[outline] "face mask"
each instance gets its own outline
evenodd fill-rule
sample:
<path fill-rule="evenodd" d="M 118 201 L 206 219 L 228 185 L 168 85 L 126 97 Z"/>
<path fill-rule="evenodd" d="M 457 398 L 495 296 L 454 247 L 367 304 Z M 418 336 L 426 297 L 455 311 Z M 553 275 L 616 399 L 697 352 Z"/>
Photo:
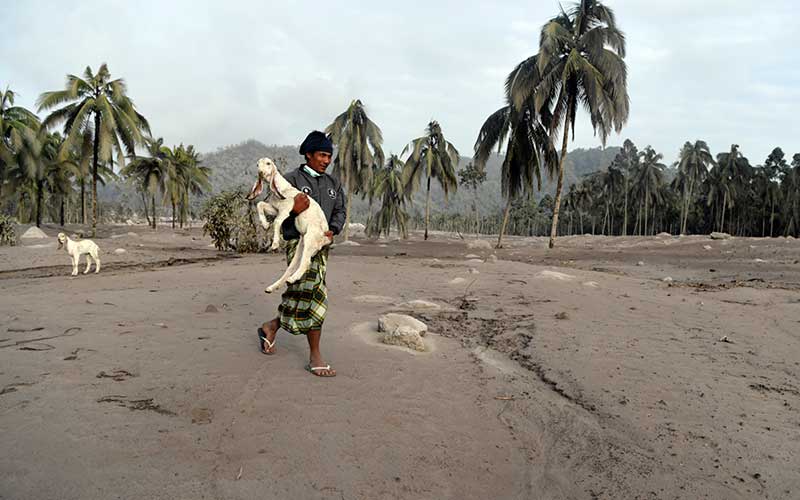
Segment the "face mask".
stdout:
<path fill-rule="evenodd" d="M 320 177 L 322 174 L 315 171 L 307 165 L 304 165 L 304 171 L 313 177 Z"/>

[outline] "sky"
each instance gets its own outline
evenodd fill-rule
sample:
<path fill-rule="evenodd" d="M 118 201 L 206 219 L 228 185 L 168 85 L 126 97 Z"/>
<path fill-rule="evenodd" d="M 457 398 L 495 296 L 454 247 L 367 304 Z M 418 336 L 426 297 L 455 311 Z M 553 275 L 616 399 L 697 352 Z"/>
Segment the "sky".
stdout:
<path fill-rule="evenodd" d="M 205 153 L 252 138 L 267 144 L 299 144 L 310 130 L 323 129 L 356 98 L 363 102 L 371 119 L 383 130 L 385 153 L 400 153 L 408 142 L 422 135 L 430 119 L 438 120 L 447 139 L 465 156 L 471 156 L 480 126 L 490 114 L 504 105 L 504 79 L 517 63 L 537 52 L 540 27 L 560 9 L 556 0 L 484 2 L 470 1 L 293 1 L 149 1 L 82 0 L 77 2 L 27 0 L 8 2 L 0 19 L 0 86 L 17 92 L 17 104 L 34 109 L 39 93 L 63 88 L 67 73 L 80 75 L 88 64 L 94 71 L 105 61 L 113 77 L 123 77 L 137 109 L 149 119 L 154 137 L 163 137 L 166 144 L 190 143 Z M 762 163 L 774 146 L 781 146 L 788 158 L 800 151 L 800 58 L 796 50 L 799 32 L 792 0 L 671 0 L 665 3 L 642 0 L 607 0 L 627 38 L 628 89 L 631 102 L 630 119 L 621 134 L 609 136 L 606 146 L 616 146 L 629 137 L 640 149 L 651 144 L 671 164 L 685 141 L 706 140 L 715 155 L 736 143 L 753 164 Z M 579 118 L 570 148 L 601 146 L 585 115 Z"/>

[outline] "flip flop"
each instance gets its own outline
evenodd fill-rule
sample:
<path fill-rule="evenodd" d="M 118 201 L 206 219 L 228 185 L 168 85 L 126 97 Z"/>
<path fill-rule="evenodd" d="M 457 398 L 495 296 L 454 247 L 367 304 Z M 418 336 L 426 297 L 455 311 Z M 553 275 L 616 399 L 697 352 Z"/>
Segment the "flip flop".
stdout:
<path fill-rule="evenodd" d="M 329 377 L 335 377 L 335 374 L 323 375 L 316 372 L 319 371 L 326 370 L 330 371 L 331 367 L 330 365 L 315 367 L 311 367 L 309 363 L 305 367 L 305 369 L 316 376 L 328 378 Z"/>
<path fill-rule="evenodd" d="M 276 353 L 274 351 L 270 352 L 270 350 L 274 348 L 276 341 L 271 342 L 268 340 L 265 333 L 260 326 L 257 330 L 259 341 L 260 350 L 263 354 L 268 355 L 272 355 Z"/>

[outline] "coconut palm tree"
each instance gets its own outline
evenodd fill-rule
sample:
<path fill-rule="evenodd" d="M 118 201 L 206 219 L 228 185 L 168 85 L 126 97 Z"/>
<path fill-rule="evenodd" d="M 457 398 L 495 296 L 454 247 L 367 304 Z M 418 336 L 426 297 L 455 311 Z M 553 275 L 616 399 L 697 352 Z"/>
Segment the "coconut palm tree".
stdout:
<path fill-rule="evenodd" d="M 740 153 L 738 144 L 732 144 L 729 152 L 721 153 L 717 156 L 717 163 L 720 169 L 718 178 L 716 180 L 722 184 L 720 191 L 722 195 L 721 213 L 718 231 L 724 231 L 724 226 L 726 211 L 728 208 L 732 209 L 735 205 L 736 197 L 743 188 L 749 178 L 752 174 L 752 168 L 747 159 Z"/>
<path fill-rule="evenodd" d="M 22 153 L 25 160 L 31 158 L 22 151 L 27 137 L 29 147 L 34 140 L 40 125 L 39 121 L 35 114 L 23 107 L 14 105 L 16 94 L 7 87 L 5 91 L 0 91 L 0 196 L 2 192 L 2 187 L 9 169 L 21 159 L 17 156 Z"/>
<path fill-rule="evenodd" d="M 639 217 L 637 215 L 637 224 L 639 228 L 639 234 L 643 235 L 648 234 L 648 213 L 650 205 L 654 206 L 661 201 L 661 189 L 664 182 L 664 171 L 667 167 L 661 162 L 663 155 L 654 151 L 649 145 L 640 154 L 640 165 L 633 180 L 633 188 L 639 198 L 641 216 L 641 207 L 645 208 L 643 212 L 644 217 L 640 226 L 638 222 Z M 655 219 L 655 215 L 653 215 L 653 222 Z"/>
<path fill-rule="evenodd" d="M 181 145 L 178 156 L 183 165 L 181 181 L 182 185 L 180 201 L 180 225 L 183 226 L 189 214 L 190 198 L 191 195 L 199 196 L 211 189 L 211 184 L 210 180 L 211 170 L 209 167 L 202 165 L 199 155 L 195 150 L 193 145 L 190 145 L 185 148 Z"/>
<path fill-rule="evenodd" d="M 502 239 L 507 225 L 512 203 L 519 197 L 533 195 L 535 182 L 536 189 L 541 190 L 542 167 L 551 179 L 555 170 L 557 154 L 548 133 L 548 126 L 551 118 L 548 110 L 544 110 L 543 114 L 538 113 L 531 93 L 515 104 L 515 98 L 521 98 L 523 91 L 538 84 L 539 76 L 537 61 L 537 56 L 532 56 L 518 64 L 506 77 L 505 88 L 507 105 L 501 108 L 487 118 L 480 131 L 474 147 L 475 154 L 474 159 L 477 168 L 484 170 L 490 154 L 496 146 L 498 152 L 505 149 L 505 155 L 501 168 L 501 188 L 506 204 L 497 244 L 498 248 L 502 246 Z"/>
<path fill-rule="evenodd" d="M 682 187 L 683 195 L 683 200 L 681 210 L 681 234 L 686 234 L 686 230 L 689 211 L 691 205 L 694 201 L 694 191 L 704 180 L 708 173 L 708 167 L 715 163 L 708 146 L 705 141 L 697 140 L 693 144 L 687 140 L 681 151 L 677 166 L 678 172 L 675 181 L 675 187 Z"/>
<path fill-rule="evenodd" d="M 458 171 L 459 181 L 459 185 L 469 187 L 473 193 L 471 201 L 472 209 L 475 221 L 474 231 L 477 235 L 479 231 L 479 215 L 477 205 L 478 189 L 486 179 L 486 173 L 485 168 L 478 168 L 474 162 L 469 162 L 466 166 Z"/>
<path fill-rule="evenodd" d="M 404 211 L 404 206 L 407 200 L 403 182 L 403 162 L 397 155 L 390 155 L 386 165 L 376 175 L 376 183 L 374 196 L 382 200 L 381 207 L 375 216 L 371 218 L 367 226 L 367 233 L 370 237 L 379 236 L 383 233 L 388 237 L 393 224 L 397 225 L 398 231 L 403 239 L 407 239 L 407 228 L 408 214 Z"/>
<path fill-rule="evenodd" d="M 88 130 L 93 134 L 92 145 L 93 149 L 92 162 L 92 236 L 96 235 L 98 209 L 97 198 L 98 167 L 102 162 L 111 162 L 113 152 L 117 151 L 117 163 L 121 169 L 125 164 L 125 154 L 135 155 L 135 145 L 144 143 L 143 131 L 149 134 L 149 125 L 146 119 L 136 111 L 132 100 L 128 97 L 126 85 L 122 79 L 112 79 L 106 64 L 103 63 L 95 75 L 89 66 L 84 71 L 83 78 L 68 74 L 65 89 L 43 93 L 37 101 L 38 111 L 56 108 L 44 121 L 42 125 L 48 127 L 64 122 L 64 149 L 69 150 L 81 142 Z M 64 152 L 62 158 L 68 154 Z"/>
<path fill-rule="evenodd" d="M 148 221 L 153 229 L 156 229 L 156 202 L 155 198 L 158 191 L 164 192 L 169 171 L 168 148 L 163 145 L 163 138 L 154 139 L 150 138 L 145 141 L 149 157 L 136 157 L 122 169 L 122 175 L 133 179 L 138 183 Z M 150 195 L 152 211 L 152 221 L 147 213 L 147 201 L 146 194 Z"/>
<path fill-rule="evenodd" d="M 538 57 L 529 59 L 529 65 L 536 64 L 537 69 L 523 69 L 522 74 L 533 75 L 538 71 L 538 77 L 522 78 L 509 89 L 515 107 L 520 110 L 529 98 L 534 97 L 536 110 L 541 114 L 546 110 L 553 115 L 547 126 L 554 140 L 560 128 L 563 134 L 549 247 L 554 247 L 556 237 L 564 174 L 564 167 L 570 130 L 574 131 L 578 108 L 582 107 L 587 111 L 594 131 L 599 134 L 603 146 L 612 130 L 619 133 L 628 118 L 629 104 L 627 89 L 627 69 L 623 59 L 625 55 L 625 37 L 618 27 L 612 10 L 596 0 L 580 0 L 570 11 L 563 11 L 544 25 L 541 32 Z"/>
<path fill-rule="evenodd" d="M 325 130 L 337 148 L 333 171 L 343 182 L 347 191 L 347 212 L 343 237 L 346 242 L 349 238 L 349 225 L 351 204 L 353 195 L 364 192 L 371 183 L 374 165 L 383 165 L 384 155 L 382 148 L 383 139 L 381 130 L 367 115 L 365 107 L 360 100 L 353 100 L 346 110 L 338 116 L 334 120 Z"/>
<path fill-rule="evenodd" d="M 456 191 L 458 186 L 455 169 L 458 164 L 459 154 L 455 147 L 446 140 L 440 126 L 437 121 L 433 120 L 428 124 L 425 135 L 415 139 L 403 149 L 402 155 L 410 150 L 410 155 L 405 162 L 403 176 L 403 181 L 408 198 L 418 189 L 423 175 L 427 181 L 427 193 L 425 213 L 425 228 L 424 239 L 427 241 L 430 216 L 430 194 L 431 180 L 436 179 L 442 187 L 446 200 L 450 191 Z"/>

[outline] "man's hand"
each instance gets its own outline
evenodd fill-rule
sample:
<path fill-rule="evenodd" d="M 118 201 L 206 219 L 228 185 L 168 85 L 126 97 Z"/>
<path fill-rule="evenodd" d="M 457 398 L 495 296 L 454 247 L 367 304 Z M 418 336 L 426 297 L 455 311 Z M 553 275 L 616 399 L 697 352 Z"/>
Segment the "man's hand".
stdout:
<path fill-rule="evenodd" d="M 330 243 L 333 243 L 334 236 L 332 230 L 331 232 L 330 230 L 325 232 L 325 236 L 330 240 Z"/>
<path fill-rule="evenodd" d="M 299 215 L 309 207 L 310 203 L 307 195 L 303 193 L 299 193 L 294 197 L 293 202 L 294 202 L 293 207 L 291 211 L 293 215 Z"/>

